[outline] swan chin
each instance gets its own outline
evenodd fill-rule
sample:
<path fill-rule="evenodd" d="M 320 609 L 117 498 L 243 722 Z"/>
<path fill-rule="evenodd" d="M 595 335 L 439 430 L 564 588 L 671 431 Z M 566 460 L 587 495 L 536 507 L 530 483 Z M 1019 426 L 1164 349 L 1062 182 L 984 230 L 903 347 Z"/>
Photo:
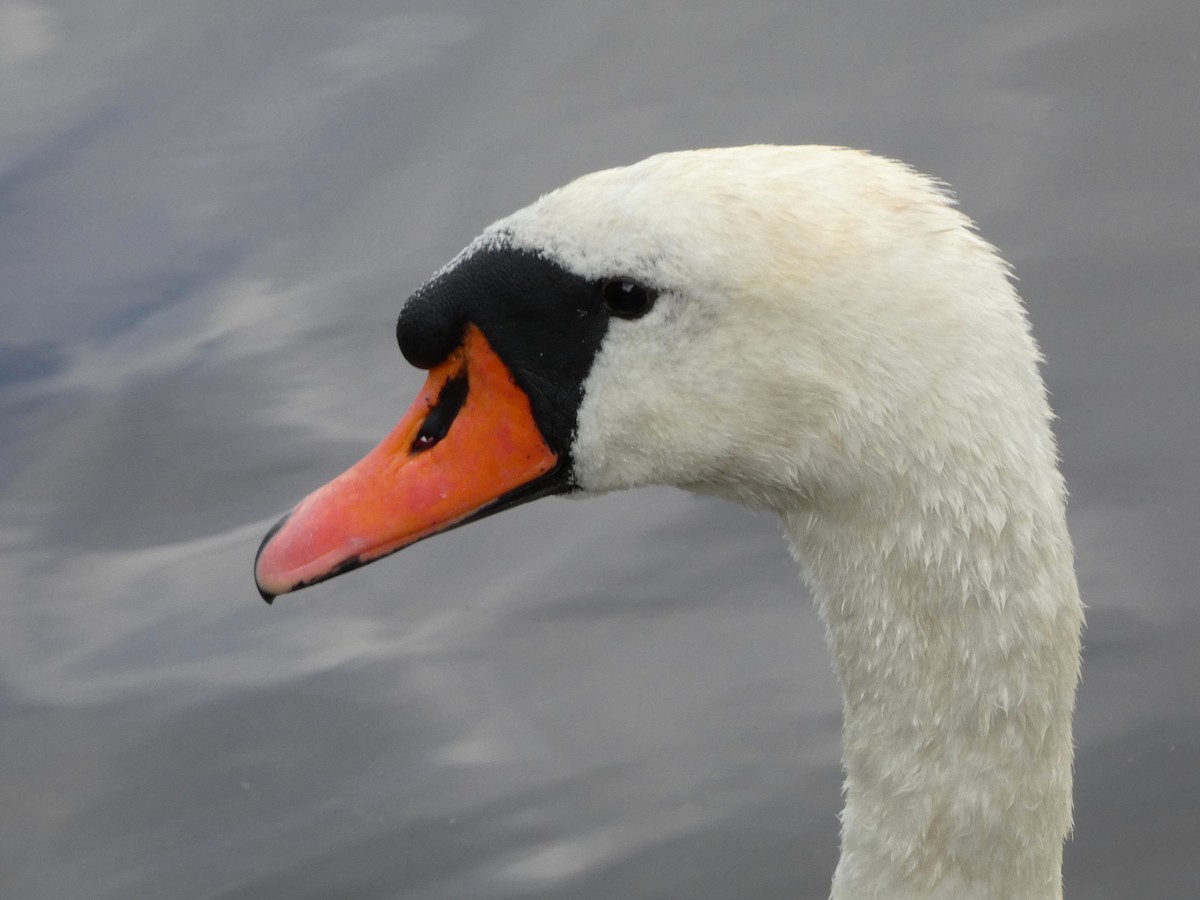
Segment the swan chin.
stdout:
<path fill-rule="evenodd" d="M 396 330 L 409 362 L 430 371 L 426 387 L 395 431 L 356 467 L 306 499 L 266 537 L 256 559 L 256 581 L 267 599 L 334 576 L 436 533 L 547 494 L 596 493 L 653 484 L 675 485 L 778 513 L 823 620 L 843 692 L 845 799 L 834 898 L 1061 898 L 1061 846 L 1071 826 L 1072 713 L 1079 670 L 1082 615 L 1049 408 L 1026 315 L 1002 261 L 936 183 L 895 162 L 843 148 L 758 146 L 666 154 L 585 176 L 493 225 L 406 301 Z"/>

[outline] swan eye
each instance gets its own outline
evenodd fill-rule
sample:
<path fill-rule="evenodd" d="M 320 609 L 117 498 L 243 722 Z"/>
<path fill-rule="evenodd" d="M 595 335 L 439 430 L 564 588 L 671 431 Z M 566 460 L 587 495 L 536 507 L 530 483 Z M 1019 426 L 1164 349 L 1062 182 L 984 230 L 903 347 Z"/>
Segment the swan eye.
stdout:
<path fill-rule="evenodd" d="M 603 282 L 601 288 L 605 304 L 610 314 L 623 318 L 632 319 L 641 317 L 649 311 L 658 295 L 657 292 L 627 278 L 615 278 Z"/>

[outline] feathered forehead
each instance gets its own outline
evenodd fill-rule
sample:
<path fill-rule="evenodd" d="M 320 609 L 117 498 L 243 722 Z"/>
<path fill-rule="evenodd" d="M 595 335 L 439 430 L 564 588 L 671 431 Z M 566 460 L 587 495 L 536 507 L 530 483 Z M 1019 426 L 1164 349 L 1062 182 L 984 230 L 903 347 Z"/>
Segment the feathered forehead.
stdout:
<path fill-rule="evenodd" d="M 736 240 L 738 219 L 763 216 L 763 195 L 779 196 L 769 183 L 781 181 L 780 169 L 771 159 L 797 155 L 782 148 L 764 147 L 680 152 L 657 155 L 630 166 L 599 171 L 581 177 L 490 226 L 468 251 L 501 243 L 545 255 L 584 278 L 597 278 L 623 274 L 654 279 L 671 274 L 660 270 L 672 260 L 688 260 L 694 268 L 705 248 L 718 249 Z"/>
<path fill-rule="evenodd" d="M 782 252 L 781 242 L 791 243 L 793 252 L 806 243 L 820 243 L 823 231 L 846 218 L 849 211 L 901 204 L 920 197 L 923 205 L 945 206 L 945 198 L 931 183 L 898 164 L 856 151 L 837 148 L 756 146 L 665 153 L 629 166 L 587 174 L 490 226 L 464 253 L 502 244 L 544 255 L 584 279 L 627 275 L 666 285 L 701 275 L 709 266 L 746 265 L 758 257 L 769 258 Z"/>

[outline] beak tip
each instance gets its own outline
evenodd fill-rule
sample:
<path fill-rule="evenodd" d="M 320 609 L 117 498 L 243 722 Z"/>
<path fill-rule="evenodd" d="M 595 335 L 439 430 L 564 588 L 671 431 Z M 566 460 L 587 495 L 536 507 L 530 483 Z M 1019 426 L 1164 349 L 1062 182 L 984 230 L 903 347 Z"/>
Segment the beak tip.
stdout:
<path fill-rule="evenodd" d="M 254 566 L 255 570 L 255 581 L 256 587 L 261 597 L 268 605 L 272 604 L 279 591 L 269 591 L 263 586 L 259 573 L 259 563 L 265 549 L 272 539 L 283 527 L 293 513 L 289 511 L 276 522 L 263 538 L 256 553 Z"/>

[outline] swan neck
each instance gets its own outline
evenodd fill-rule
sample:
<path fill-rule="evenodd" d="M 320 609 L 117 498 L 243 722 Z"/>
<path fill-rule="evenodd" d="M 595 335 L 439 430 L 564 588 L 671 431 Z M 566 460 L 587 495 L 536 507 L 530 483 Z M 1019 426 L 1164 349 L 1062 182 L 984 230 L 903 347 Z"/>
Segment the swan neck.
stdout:
<path fill-rule="evenodd" d="M 843 693 L 845 793 L 841 856 L 834 882 L 833 898 L 1061 898 L 1061 848 L 1071 825 L 1072 713 L 1078 671 L 1081 615 L 1058 472 L 1050 465 L 1041 485 L 1023 477 L 1005 489 L 1010 499 L 1002 515 L 984 505 L 953 502 L 948 491 L 899 491 L 878 504 L 839 504 L 837 516 L 807 510 L 784 514 L 784 522 L 824 622 Z"/>

